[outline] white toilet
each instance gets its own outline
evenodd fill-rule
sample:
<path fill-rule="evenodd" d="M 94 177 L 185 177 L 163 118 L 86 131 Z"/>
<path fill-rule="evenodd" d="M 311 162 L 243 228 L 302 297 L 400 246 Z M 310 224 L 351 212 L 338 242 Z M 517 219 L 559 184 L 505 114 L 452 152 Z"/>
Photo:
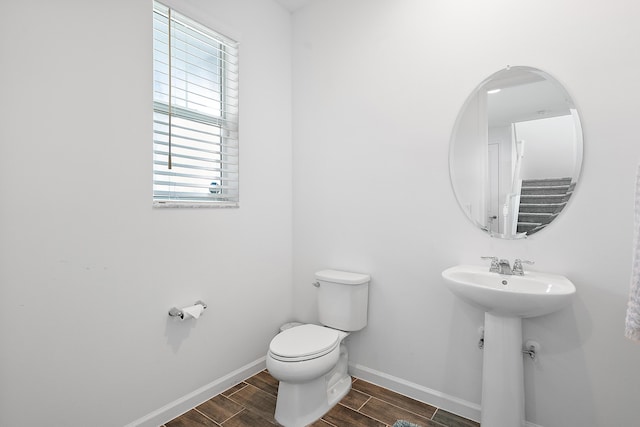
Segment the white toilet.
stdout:
<path fill-rule="evenodd" d="M 275 418 L 284 427 L 303 427 L 319 419 L 344 397 L 351 390 L 351 378 L 347 372 L 348 356 L 343 340 L 353 331 L 357 331 L 365 327 L 367 322 L 369 275 L 332 270 L 323 270 L 314 274 L 317 280 L 314 284 L 318 289 L 318 307 L 320 323 L 325 326 L 305 324 L 285 329 L 272 339 L 266 359 L 266 366 L 271 375 L 279 381 Z"/>

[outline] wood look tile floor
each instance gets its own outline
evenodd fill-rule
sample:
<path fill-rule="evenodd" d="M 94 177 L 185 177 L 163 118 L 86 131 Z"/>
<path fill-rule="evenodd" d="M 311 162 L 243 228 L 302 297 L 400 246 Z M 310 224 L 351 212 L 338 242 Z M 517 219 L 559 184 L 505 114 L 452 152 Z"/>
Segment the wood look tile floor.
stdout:
<path fill-rule="evenodd" d="M 309 427 L 388 427 L 400 419 L 409 421 L 423 427 L 480 427 L 477 423 L 373 384 L 363 380 L 354 378 L 351 391 L 333 408 L 319 420 Z M 280 425 L 274 420 L 278 382 L 265 370 L 216 396 L 175 419 L 166 423 L 163 427 L 271 427 Z"/>

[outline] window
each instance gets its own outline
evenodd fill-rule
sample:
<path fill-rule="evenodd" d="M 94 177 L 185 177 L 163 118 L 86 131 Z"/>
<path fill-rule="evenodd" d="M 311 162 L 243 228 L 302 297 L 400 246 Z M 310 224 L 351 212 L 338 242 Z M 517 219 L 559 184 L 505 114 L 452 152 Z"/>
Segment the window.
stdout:
<path fill-rule="evenodd" d="M 154 45 L 153 182 L 153 196 L 154 206 L 208 206 L 237 207 L 239 202 L 238 149 L 238 78 L 237 43 L 199 24 L 159 3 L 154 2 Z"/>

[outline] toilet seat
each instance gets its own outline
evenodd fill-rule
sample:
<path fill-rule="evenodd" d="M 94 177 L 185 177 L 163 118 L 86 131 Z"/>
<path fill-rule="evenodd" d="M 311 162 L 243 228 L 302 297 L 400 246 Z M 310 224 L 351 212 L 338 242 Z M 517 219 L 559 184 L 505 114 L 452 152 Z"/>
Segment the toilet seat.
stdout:
<path fill-rule="evenodd" d="M 329 328 L 311 324 L 305 324 L 285 330 L 274 337 L 270 344 L 269 350 L 270 356 L 277 360 L 288 362 L 296 362 L 308 360 L 320 357 L 329 353 L 339 346 L 341 340 L 345 335 L 340 331 Z"/>

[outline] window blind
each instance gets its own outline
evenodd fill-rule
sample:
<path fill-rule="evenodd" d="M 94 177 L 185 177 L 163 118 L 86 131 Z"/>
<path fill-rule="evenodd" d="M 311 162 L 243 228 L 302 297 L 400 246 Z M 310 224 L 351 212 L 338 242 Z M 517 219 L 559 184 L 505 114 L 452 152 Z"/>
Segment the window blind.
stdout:
<path fill-rule="evenodd" d="M 154 2 L 153 24 L 154 42 L 153 187 L 154 205 L 174 205 L 237 206 L 239 202 L 238 91 L 238 47 L 236 42 L 203 26 L 159 3 Z"/>

